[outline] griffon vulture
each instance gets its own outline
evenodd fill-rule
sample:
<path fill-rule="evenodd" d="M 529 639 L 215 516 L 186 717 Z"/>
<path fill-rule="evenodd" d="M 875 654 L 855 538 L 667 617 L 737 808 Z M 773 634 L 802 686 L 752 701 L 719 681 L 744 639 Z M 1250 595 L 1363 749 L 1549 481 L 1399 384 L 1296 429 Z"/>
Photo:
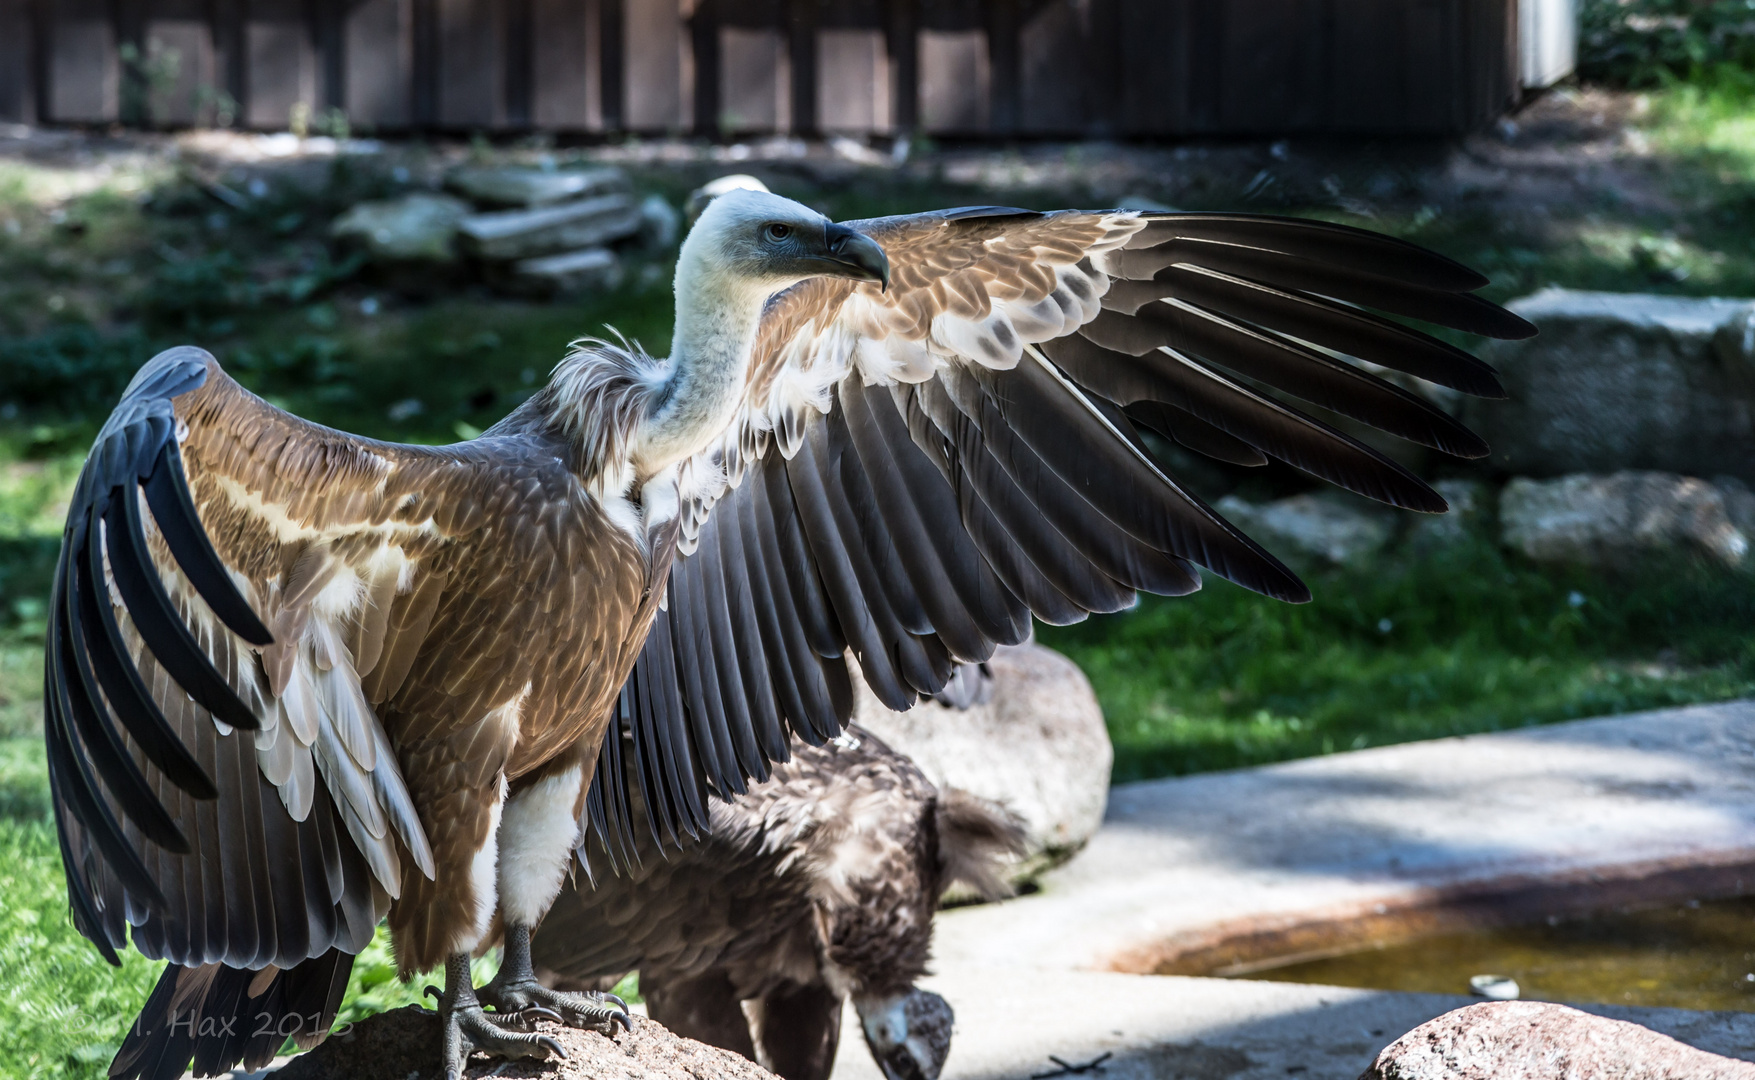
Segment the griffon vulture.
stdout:
<path fill-rule="evenodd" d="M 902 710 L 1040 619 L 1057 624 L 1200 586 L 1199 566 L 1274 598 L 1307 599 L 1297 576 L 1181 486 L 1139 437 L 1142 426 L 1230 463 L 1282 462 L 1394 506 L 1439 513 L 1446 503 L 1406 468 L 1284 400 L 1286 394 L 1437 450 L 1477 458 L 1488 448 L 1448 414 L 1372 371 L 1387 367 L 1470 394 L 1501 394 L 1494 372 L 1467 352 L 1376 311 L 1495 337 L 1527 336 L 1534 327 L 1473 294 L 1486 279 L 1449 259 L 1393 239 L 1331 224 L 1218 213 L 1038 212 L 982 207 L 841 224 L 777 195 L 737 190 L 710 203 L 680 249 L 672 356 L 601 341 L 578 342 L 544 388 L 480 438 L 444 448 L 376 442 L 302 421 L 245 391 L 199 348 L 170 349 L 143 366 L 100 432 L 73 496 L 52 596 L 45 674 L 49 773 L 74 922 L 109 959 L 127 945 L 170 963 L 110 1069 L 117 1080 L 264 1062 L 287 1034 L 313 1044 L 330 1026 L 352 960 L 385 914 L 402 973 L 445 967 L 435 1040 L 453 1077 L 470 1051 L 542 1057 L 560 1046 L 505 1014 L 598 1026 L 627 1016 L 612 1000 L 545 989 L 531 974 L 528 940 L 564 879 L 598 749 L 613 720 L 632 731 L 633 769 L 661 838 L 709 829 L 708 796 L 740 793 L 787 756 L 789 731 L 817 743 L 837 733 L 851 709 L 846 650 L 884 704 Z M 503 940 L 500 975 L 472 987 L 468 957 Z"/>
<path fill-rule="evenodd" d="M 952 1010 L 940 997 L 913 985 L 927 970 L 936 902 L 947 885 L 960 881 L 990 899 L 1006 894 L 1002 861 L 1023 848 L 1021 825 L 999 808 L 957 789 L 938 790 L 909 758 L 852 725 L 845 735 L 820 747 L 801 746 L 748 794 L 712 806 L 709 833 L 661 857 L 656 843 L 642 838 L 635 863 L 590 881 L 582 874 L 563 889 L 531 942 L 536 971 L 546 984 L 592 988 L 637 968 L 650 1015 L 672 1031 L 745 1054 L 787 1080 L 826 1080 L 835 1059 L 844 1000 L 852 998 L 871 1054 L 890 1080 L 936 1080 L 950 1044 Z M 621 863 L 610 839 L 592 830 L 583 860 L 591 869 Z M 636 836 L 648 836 L 643 804 L 632 804 Z"/>

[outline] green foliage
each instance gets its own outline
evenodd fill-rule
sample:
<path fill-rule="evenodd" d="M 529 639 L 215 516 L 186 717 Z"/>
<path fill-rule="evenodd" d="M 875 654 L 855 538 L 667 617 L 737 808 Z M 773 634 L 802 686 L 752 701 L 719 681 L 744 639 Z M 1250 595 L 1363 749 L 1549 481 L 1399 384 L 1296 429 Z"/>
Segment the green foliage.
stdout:
<path fill-rule="evenodd" d="M 1093 679 L 1116 745 L 1116 781 L 1235 767 L 1370 746 L 1738 696 L 1755 691 L 1755 579 L 1690 564 L 1654 565 L 1627 576 L 1538 568 L 1481 543 L 1385 560 L 1369 568 L 1310 574 L 1314 603 L 1296 607 L 1269 601 L 1212 577 L 1196 596 L 1178 599 L 1146 598 L 1136 610 L 1067 628 L 1043 628 L 1039 640 L 1069 654 Z"/>
<path fill-rule="evenodd" d="M 0 817 L 0 1015 L 0 1080 L 48 1080 L 61 1077 L 99 1079 L 155 980 L 161 965 L 125 951 L 121 968 L 111 968 L 72 926 L 53 827 L 45 821 Z"/>
<path fill-rule="evenodd" d="M 1611 86 L 1638 89 L 1658 87 L 1719 67 L 1755 69 L 1755 0 L 1585 0 L 1581 7 L 1578 71 L 1582 79 Z"/>
<path fill-rule="evenodd" d="M 137 329 L 106 333 L 85 321 L 55 325 L 38 334 L 17 338 L 0 336 L 0 401 L 33 414 L 84 416 L 108 411 L 138 366 L 153 354 L 152 347 Z"/>

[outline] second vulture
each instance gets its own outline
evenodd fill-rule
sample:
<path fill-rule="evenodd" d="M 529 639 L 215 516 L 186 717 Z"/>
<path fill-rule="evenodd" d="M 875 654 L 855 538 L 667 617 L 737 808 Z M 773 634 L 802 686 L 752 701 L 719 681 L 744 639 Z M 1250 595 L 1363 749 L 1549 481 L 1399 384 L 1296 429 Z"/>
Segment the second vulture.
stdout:
<path fill-rule="evenodd" d="M 1024 850 L 1022 825 L 1003 808 L 954 788 L 937 789 L 910 759 L 855 725 L 821 747 L 802 746 L 749 794 L 712 806 L 712 828 L 699 842 L 661 853 L 645 838 L 630 863 L 593 830 L 582 853 L 593 872 L 614 864 L 618 874 L 581 875 L 564 888 L 531 943 L 536 970 L 546 984 L 595 990 L 636 968 L 650 1016 L 675 1033 L 742 1053 L 785 1080 L 827 1080 L 835 1061 L 845 1000 L 852 999 L 871 1055 L 888 1080 L 937 1080 L 949 1050 L 953 1013 L 945 999 L 913 985 L 927 970 L 939 897 L 954 882 L 989 900 L 1009 894 L 1003 869 Z M 636 838 L 645 835 L 643 805 L 633 805 Z"/>
<path fill-rule="evenodd" d="M 677 262 L 675 344 L 662 360 L 624 343 L 578 342 L 539 393 L 478 439 L 443 448 L 375 442 L 303 421 L 246 392 L 198 348 L 171 349 L 143 366 L 99 434 L 72 499 L 52 598 L 45 669 L 49 778 L 75 925 L 112 961 L 125 946 L 170 962 L 109 1070 L 115 1080 L 203 1075 L 268 1061 L 287 1035 L 308 1046 L 328 1032 L 353 960 L 386 914 L 400 971 L 446 970 L 435 1036 L 452 1077 L 472 1050 L 522 1057 L 561 1052 L 507 1012 L 597 1026 L 627 1019 L 615 1000 L 543 987 L 532 974 L 528 937 L 562 887 L 604 733 L 625 727 L 633 776 L 660 844 L 710 829 L 709 797 L 737 795 L 787 757 L 790 734 L 821 744 L 850 717 L 849 649 L 882 703 L 903 710 L 1040 619 L 1059 624 L 1200 587 L 1200 568 L 1287 601 L 1309 596 L 1290 570 L 1193 496 L 1150 452 L 1142 428 L 1229 463 L 1281 461 L 1360 494 L 1413 511 L 1442 512 L 1445 502 L 1407 469 L 1317 417 L 1331 412 L 1449 454 L 1478 458 L 1487 446 L 1445 412 L 1375 372 L 1387 368 L 1473 395 L 1502 393 L 1490 367 L 1404 318 L 1489 336 L 1527 337 L 1534 327 L 1473 294 L 1486 279 L 1445 257 L 1384 236 L 1329 224 L 1221 213 L 1041 212 L 982 207 L 840 224 L 781 196 L 738 190 L 711 202 L 686 239 Z M 468 958 L 500 941 L 506 956 L 494 981 L 472 986 Z M 611 787 L 604 821 L 625 829 L 630 795 Z"/>

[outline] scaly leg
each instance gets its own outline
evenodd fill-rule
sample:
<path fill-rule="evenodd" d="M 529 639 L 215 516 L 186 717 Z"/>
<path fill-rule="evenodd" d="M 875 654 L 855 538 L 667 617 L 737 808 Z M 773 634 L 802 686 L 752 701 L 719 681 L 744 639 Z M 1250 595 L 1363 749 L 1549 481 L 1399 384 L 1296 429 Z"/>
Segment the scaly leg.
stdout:
<path fill-rule="evenodd" d="M 557 1018 L 570 1026 L 595 1030 L 607 1036 L 619 1022 L 629 1032 L 633 1027 L 625 1002 L 614 994 L 559 991 L 543 986 L 534 975 L 530 949 L 530 926 L 508 925 L 504 935 L 504 952 L 501 966 L 495 977 L 477 991 L 480 1001 L 493 1006 L 498 1013 L 527 1016 L 534 1012 Z"/>
<path fill-rule="evenodd" d="M 425 992 L 439 999 L 438 1011 L 443 1024 L 443 1062 L 446 1080 L 460 1080 L 466 1071 L 468 1055 L 475 1050 L 506 1058 L 545 1058 L 551 1055 L 564 1059 L 567 1055 L 559 1043 L 549 1036 L 525 1032 L 508 1031 L 492 1020 L 484 1010 L 471 981 L 469 953 L 455 953 L 446 962 L 446 987 L 442 993 L 435 987 L 428 986 Z M 535 1008 L 523 1011 L 519 1018 L 526 1023 L 539 1016 L 559 1021 L 561 1017 L 545 1009 Z"/>

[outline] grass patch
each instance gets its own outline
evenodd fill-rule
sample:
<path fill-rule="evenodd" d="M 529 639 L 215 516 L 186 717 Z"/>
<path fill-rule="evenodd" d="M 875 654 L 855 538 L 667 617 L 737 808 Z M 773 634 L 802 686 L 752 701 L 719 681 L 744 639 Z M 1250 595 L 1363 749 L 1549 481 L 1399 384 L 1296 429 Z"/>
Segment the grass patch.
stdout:
<path fill-rule="evenodd" d="M 1429 553 L 1405 553 L 1360 570 L 1337 569 L 1306 575 L 1316 597 L 1308 606 L 1281 605 L 1211 577 L 1200 593 L 1180 599 L 1145 598 L 1135 610 L 1064 628 L 1042 628 L 1039 640 L 1072 656 L 1093 681 L 1115 743 L 1117 782 L 1229 768 L 1413 740 L 1513 728 L 1590 716 L 1736 697 L 1755 692 L 1755 579 L 1681 562 L 1625 576 L 1535 567 L 1482 542 Z"/>
<path fill-rule="evenodd" d="M 132 952 L 124 953 L 121 969 L 111 968 L 72 927 L 53 827 L 45 821 L 0 818 L 0 943 L 0 1008 L 5 1010 L 6 1022 L 0 1025 L 0 1076 L 24 1078 L 100 1078 L 156 978 L 160 965 Z"/>

